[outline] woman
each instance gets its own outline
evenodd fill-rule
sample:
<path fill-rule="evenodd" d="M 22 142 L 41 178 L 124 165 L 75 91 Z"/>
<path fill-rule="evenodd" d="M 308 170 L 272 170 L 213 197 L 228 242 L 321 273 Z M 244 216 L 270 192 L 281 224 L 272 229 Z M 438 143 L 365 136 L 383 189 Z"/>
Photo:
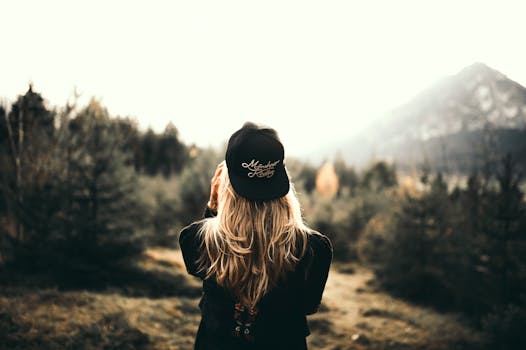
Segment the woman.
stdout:
<path fill-rule="evenodd" d="M 306 227 L 302 220 L 299 204 L 292 187 L 284 163 L 284 150 L 275 130 L 247 122 L 243 127 L 232 135 L 229 141 L 224 162 L 219 165 L 211 182 L 211 195 L 205 213 L 205 218 L 188 226 L 181 231 L 179 240 L 187 271 L 203 280 L 203 295 L 199 305 L 202 316 L 196 338 L 195 349 L 289 349 L 306 349 L 306 337 L 310 334 L 305 317 L 318 311 L 332 258 L 332 245 L 327 237 Z"/>

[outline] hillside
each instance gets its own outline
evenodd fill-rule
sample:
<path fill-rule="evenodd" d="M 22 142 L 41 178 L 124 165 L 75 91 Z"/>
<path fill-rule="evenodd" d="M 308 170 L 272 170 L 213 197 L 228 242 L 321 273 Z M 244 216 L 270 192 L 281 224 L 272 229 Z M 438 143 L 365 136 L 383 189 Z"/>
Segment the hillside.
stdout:
<path fill-rule="evenodd" d="M 139 264 L 142 269 L 172 281 L 172 288 L 163 287 L 162 293 L 143 293 L 121 282 L 117 286 L 97 291 L 63 290 L 55 288 L 40 289 L 11 285 L 0 289 L 0 345 L 2 349 L 191 349 L 199 320 L 198 297 L 199 282 L 185 275 L 179 250 L 150 249 Z M 308 338 L 311 349 L 477 349 L 481 337 L 454 315 L 443 314 L 396 299 L 376 289 L 372 273 L 364 268 L 342 268 L 331 270 L 320 312 L 310 317 L 309 322 L 313 332 Z M 152 292 L 161 285 L 150 280 Z"/>
<path fill-rule="evenodd" d="M 395 161 L 403 168 L 418 166 L 425 162 L 435 169 L 448 172 L 464 172 L 492 164 L 502 155 L 510 151 L 516 159 L 524 160 L 526 156 L 526 88 L 497 71 L 480 62 L 465 68 L 457 74 L 443 79 L 422 92 L 410 101 L 394 110 L 371 128 L 367 129 L 359 136 L 337 147 L 346 160 L 359 166 L 374 158 L 380 158 Z"/>

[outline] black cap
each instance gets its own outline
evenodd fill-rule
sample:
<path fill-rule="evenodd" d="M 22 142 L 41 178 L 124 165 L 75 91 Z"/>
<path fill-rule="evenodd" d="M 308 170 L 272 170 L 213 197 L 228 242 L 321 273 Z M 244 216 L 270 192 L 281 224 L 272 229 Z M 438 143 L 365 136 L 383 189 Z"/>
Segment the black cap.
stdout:
<path fill-rule="evenodd" d="M 237 194 L 250 200 L 270 200 L 282 197 L 289 192 L 289 181 L 284 162 L 284 149 L 276 131 L 271 128 L 248 122 L 230 137 L 225 156 L 228 173 L 232 186 Z"/>

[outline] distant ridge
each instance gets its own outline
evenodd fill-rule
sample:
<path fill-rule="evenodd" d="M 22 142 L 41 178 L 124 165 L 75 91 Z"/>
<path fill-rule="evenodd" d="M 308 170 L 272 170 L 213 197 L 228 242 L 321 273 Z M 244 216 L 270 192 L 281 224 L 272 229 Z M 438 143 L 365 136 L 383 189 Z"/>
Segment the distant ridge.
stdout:
<path fill-rule="evenodd" d="M 384 123 L 375 125 L 364 131 L 362 135 L 351 139 L 335 149 L 350 163 L 360 168 L 372 159 L 383 159 L 396 162 L 401 169 L 413 169 L 424 164 L 436 170 L 453 173 L 466 173 L 495 163 L 504 153 L 511 153 L 517 161 L 526 164 L 526 88 L 483 63 L 474 63 L 454 75 L 444 78 L 423 91 L 407 103 L 393 110 L 385 119 Z"/>

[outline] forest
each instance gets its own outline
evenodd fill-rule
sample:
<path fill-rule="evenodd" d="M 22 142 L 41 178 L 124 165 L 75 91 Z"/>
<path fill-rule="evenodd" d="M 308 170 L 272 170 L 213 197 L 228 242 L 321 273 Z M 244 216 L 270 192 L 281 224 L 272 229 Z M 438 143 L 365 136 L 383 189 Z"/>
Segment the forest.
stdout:
<path fill-rule="evenodd" d="M 0 106 L 0 349 L 191 349 L 198 320 L 199 283 L 185 275 L 176 246 L 180 229 L 203 216 L 215 167 L 224 158 L 224 150 L 204 148 L 182 142 L 175 122 L 168 124 L 163 132 L 141 131 L 135 119 L 112 116 L 96 98 L 83 107 L 74 103 L 56 107 L 47 105 L 45 96 L 30 86 L 27 92 L 17 97 L 11 104 Z M 329 279 L 327 301 L 318 315 L 309 320 L 314 334 L 308 339 L 313 349 L 526 349 L 526 204 L 522 162 L 508 153 L 499 155 L 498 165 L 484 172 L 474 171 L 453 177 L 424 164 L 402 173 L 395 163 L 377 159 L 359 170 L 339 156 L 320 165 L 293 158 L 287 159 L 287 167 L 301 203 L 306 224 L 330 237 L 334 248 L 333 276 Z M 344 288 L 352 288 L 352 297 L 364 303 L 346 312 L 372 322 L 356 322 L 338 315 L 342 307 L 333 302 Z M 394 327 L 400 322 L 410 336 L 392 331 L 381 332 L 382 327 Z M 443 330 L 436 337 L 425 335 L 435 327 Z"/>

